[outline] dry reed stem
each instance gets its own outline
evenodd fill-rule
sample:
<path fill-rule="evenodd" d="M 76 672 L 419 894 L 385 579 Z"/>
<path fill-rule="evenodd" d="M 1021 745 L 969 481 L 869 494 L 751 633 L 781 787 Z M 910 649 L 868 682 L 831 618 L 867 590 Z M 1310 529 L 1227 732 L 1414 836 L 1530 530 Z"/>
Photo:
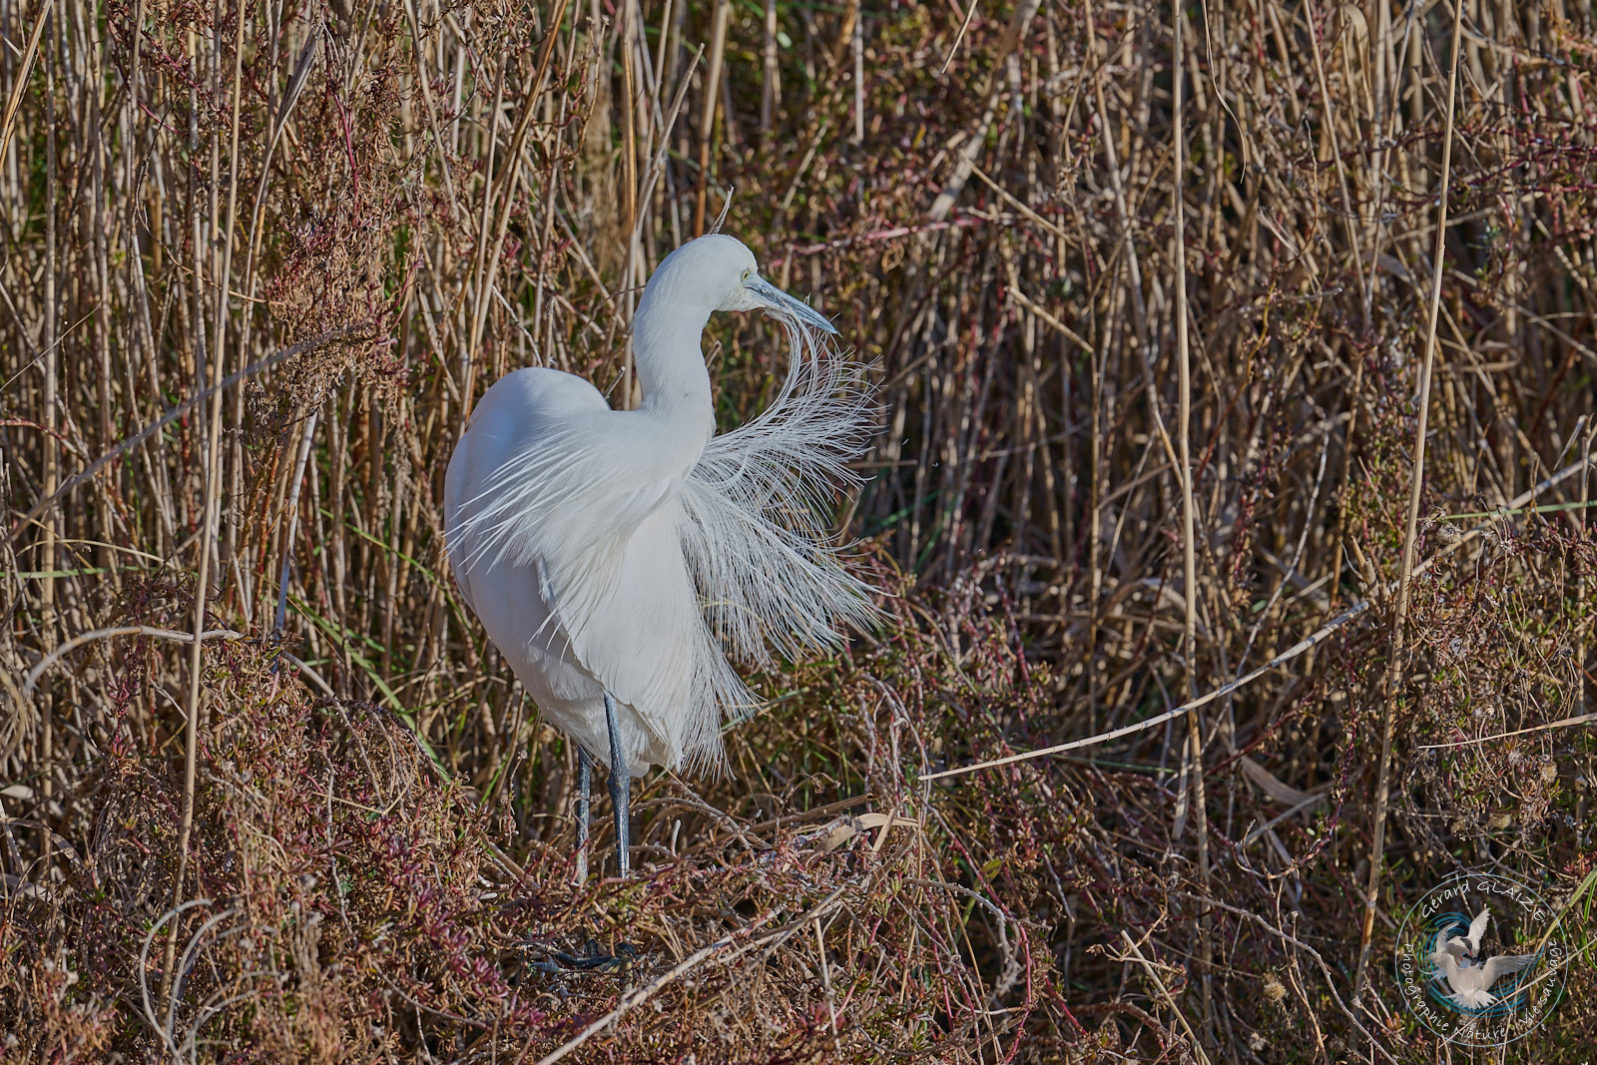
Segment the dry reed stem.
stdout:
<path fill-rule="evenodd" d="M 1187 297 L 1184 200 L 1186 165 L 1183 106 L 1184 52 L 1183 44 L 1184 12 L 1178 7 L 1173 10 L 1172 108 L 1174 251 L 1172 256 L 1175 286 L 1175 342 L 1178 373 L 1177 424 L 1179 479 L 1182 497 L 1183 599 L 1182 653 L 1186 703 L 1197 696 L 1197 622 L 1199 595 L 1197 575 L 1196 506 L 1193 484 L 1194 472 L 1191 450 L 1192 387 L 1188 327 L 1189 309 Z M 1202 715 L 1195 710 L 1188 716 L 1185 748 L 1193 817 L 1198 874 L 1205 894 L 1210 893 L 1209 830 L 1204 775 L 1204 731 Z M 1212 948 L 1208 916 L 1200 912 L 1199 955 L 1203 1021 L 1206 1033 L 1213 1039 L 1215 1021 L 1212 997 Z"/>
<path fill-rule="evenodd" d="M 224 388 L 212 391 L 205 452 L 204 510 L 200 526 L 198 573 L 195 595 L 184 740 L 184 789 L 178 848 L 178 870 L 173 883 L 173 907 L 182 901 L 192 825 L 199 734 L 203 707 L 200 699 L 202 650 L 206 628 L 207 600 L 217 539 L 218 511 L 223 477 L 220 461 Z M 238 174 L 236 170 L 229 176 L 220 265 L 215 276 L 216 295 L 212 335 L 201 383 L 203 389 L 223 374 L 229 288 L 237 209 Z M 232 56 L 229 161 L 237 158 L 243 104 L 240 95 L 245 0 L 237 0 Z M 166 972 L 171 972 L 171 954 L 176 942 L 177 926 L 175 922 L 168 942 Z"/>
<path fill-rule="evenodd" d="M 22 95 L 27 86 L 45 26 L 54 5 L 54 0 L 40 0 L 37 12 L 27 44 L 22 52 L 21 68 L 17 75 L 3 115 L 0 119 L 0 157 L 4 156 L 10 144 Z"/>
<path fill-rule="evenodd" d="M 1353 981 L 1353 1004 L 1358 1007 L 1364 990 L 1382 874 L 1385 863 L 1384 851 L 1394 730 L 1406 663 L 1404 653 L 1408 637 L 1410 584 L 1414 571 L 1420 504 L 1425 475 L 1427 432 L 1445 256 L 1449 184 L 1463 5 L 1464 0 L 1453 0 L 1453 17 L 1434 247 L 1421 375 L 1417 401 L 1417 416 L 1400 574 L 1397 580 L 1390 653 L 1385 682 L 1385 695 L 1368 876 L 1358 962 Z"/>
<path fill-rule="evenodd" d="M 714 134 L 714 123 L 717 110 L 727 34 L 732 8 L 731 0 L 718 0 L 715 11 L 700 121 L 697 189 L 694 207 L 693 236 L 704 234 L 707 192 L 711 165 L 710 149 Z"/>
<path fill-rule="evenodd" d="M 1314 648 L 1340 629 L 1369 611 L 1378 597 L 1359 601 L 1310 634 L 1252 671 L 1173 709 L 1119 729 L 1056 745 L 924 774 L 920 779 L 924 781 L 937 780 L 1047 757 L 1133 735 L 1175 720 L 1218 699 L 1228 696 Z M 1584 475 L 1597 464 L 1597 452 L 1588 451 L 1580 460 L 1563 468 L 1503 506 L 1503 510 L 1516 510 L 1535 498 L 1579 474 Z M 1483 523 L 1472 528 L 1415 567 L 1410 575 L 1411 580 L 1493 528 L 1495 523 Z M 1383 596 L 1395 596 L 1399 591 L 1395 581 L 1380 591 Z"/>
<path fill-rule="evenodd" d="M 232 639 L 243 639 L 245 634 L 233 630 L 219 629 L 202 631 L 198 636 L 191 632 L 180 632 L 148 626 L 133 625 L 109 627 L 76 634 L 55 647 L 32 668 L 24 678 L 21 695 L 25 698 L 31 694 L 40 677 L 53 665 L 64 656 L 79 647 L 94 641 L 128 635 L 141 635 L 191 644 L 215 638 Z"/>
<path fill-rule="evenodd" d="M 1142 953 L 1136 942 L 1127 931 L 1121 930 L 1122 941 L 1138 962 L 1160 995 L 1175 1015 L 1191 1042 L 1191 1048 L 1197 1059 L 1203 1065 L 1207 1065 L 1209 1060 L 1197 1035 L 1155 969 Z"/>

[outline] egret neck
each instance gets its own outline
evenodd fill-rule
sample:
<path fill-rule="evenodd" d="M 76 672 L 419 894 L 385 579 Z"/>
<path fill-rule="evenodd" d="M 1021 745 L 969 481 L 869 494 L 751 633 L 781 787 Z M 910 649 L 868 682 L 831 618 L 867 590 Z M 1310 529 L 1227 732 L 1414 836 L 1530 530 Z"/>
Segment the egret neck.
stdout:
<path fill-rule="evenodd" d="M 691 448 L 694 461 L 714 432 L 714 411 L 709 374 L 701 347 L 703 333 L 713 308 L 703 301 L 681 299 L 679 293 L 652 284 L 647 288 L 632 322 L 636 369 L 643 396 L 638 412 L 653 419 L 669 438 L 674 452 L 677 446 Z"/>

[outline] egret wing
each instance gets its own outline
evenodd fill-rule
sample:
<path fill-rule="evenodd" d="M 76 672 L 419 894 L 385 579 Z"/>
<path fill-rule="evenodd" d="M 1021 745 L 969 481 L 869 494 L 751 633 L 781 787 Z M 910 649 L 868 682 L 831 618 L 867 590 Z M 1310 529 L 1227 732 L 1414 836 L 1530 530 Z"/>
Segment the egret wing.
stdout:
<path fill-rule="evenodd" d="M 574 377 L 541 369 L 511 375 L 486 395 L 458 452 L 446 488 L 452 563 L 468 599 L 535 587 L 537 604 L 480 604 L 499 617 L 501 634 L 514 645 L 554 648 L 593 681 L 592 704 L 607 690 L 631 712 L 624 719 L 642 725 L 650 738 L 638 755 L 663 764 L 716 763 L 722 758 L 716 708 L 723 701 L 748 703 L 746 691 L 720 655 L 719 670 L 704 652 L 710 638 L 683 557 L 679 495 L 683 472 L 694 457 L 672 454 L 640 419 L 610 410 L 590 384 Z M 561 702 L 579 716 L 591 709 L 588 698 L 566 690 L 546 712 L 561 713 Z"/>
<path fill-rule="evenodd" d="M 1489 988 L 1500 978 L 1535 965 L 1539 959 L 1538 954 L 1516 956 L 1498 955 L 1487 960 L 1483 966 L 1482 986 Z"/>
<path fill-rule="evenodd" d="M 475 613 L 479 613 L 470 591 L 469 583 L 457 559 L 457 549 L 462 544 L 456 528 L 456 515 L 460 514 L 465 495 L 469 490 L 469 477 L 467 455 L 463 439 L 452 454 L 446 473 L 444 503 L 446 550 L 450 558 L 450 572 L 457 588 L 469 608 Z"/>
<path fill-rule="evenodd" d="M 611 601 L 627 543 L 650 513 L 675 494 L 681 472 L 673 473 L 669 459 L 652 451 L 587 381 L 554 370 L 520 370 L 496 383 L 474 412 L 472 427 L 456 453 L 465 452 L 465 473 L 445 494 L 452 498 L 449 525 L 452 562 L 458 571 L 474 573 L 500 566 L 539 568 L 560 624 L 576 639 L 603 603 Z"/>
<path fill-rule="evenodd" d="M 1481 941 L 1490 919 L 1490 908 L 1484 907 L 1471 922 L 1468 934 L 1469 950 L 1472 955 L 1479 951 Z"/>
<path fill-rule="evenodd" d="M 620 549 L 619 567 L 607 590 L 585 605 L 581 624 L 571 642 L 573 652 L 616 698 L 631 708 L 655 740 L 651 760 L 674 767 L 685 762 L 695 769 L 720 769 L 725 759 L 719 728 L 723 709 L 751 706 L 751 694 L 721 652 L 705 620 L 683 552 L 680 530 L 684 519 L 680 502 L 672 498 L 649 515 Z"/>

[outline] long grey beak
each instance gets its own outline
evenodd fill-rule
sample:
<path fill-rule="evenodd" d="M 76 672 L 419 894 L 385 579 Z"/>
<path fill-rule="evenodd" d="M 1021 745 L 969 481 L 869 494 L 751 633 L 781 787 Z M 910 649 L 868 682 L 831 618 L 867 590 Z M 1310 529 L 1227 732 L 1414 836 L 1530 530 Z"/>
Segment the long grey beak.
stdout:
<path fill-rule="evenodd" d="M 756 275 L 744 284 L 764 310 L 776 316 L 792 318 L 828 334 L 836 335 L 838 331 L 827 319 L 804 302 L 782 291 Z"/>

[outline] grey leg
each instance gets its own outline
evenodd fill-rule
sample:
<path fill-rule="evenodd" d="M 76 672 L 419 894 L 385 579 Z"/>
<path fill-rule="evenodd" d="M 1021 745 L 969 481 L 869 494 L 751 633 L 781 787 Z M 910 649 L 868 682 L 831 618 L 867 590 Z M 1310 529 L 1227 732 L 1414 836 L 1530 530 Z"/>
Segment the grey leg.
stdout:
<path fill-rule="evenodd" d="M 590 814 L 591 808 L 590 795 L 592 760 L 586 749 L 579 747 L 578 768 L 578 794 L 577 798 L 578 846 L 576 869 L 576 879 L 579 884 L 585 883 L 588 875 L 588 844 L 590 836 Z"/>
<path fill-rule="evenodd" d="M 604 699 L 610 744 L 610 763 L 609 788 L 614 812 L 616 841 L 620 878 L 627 878 L 630 870 L 629 811 L 630 776 L 627 760 L 622 752 L 615 700 L 609 692 L 605 692 Z"/>

